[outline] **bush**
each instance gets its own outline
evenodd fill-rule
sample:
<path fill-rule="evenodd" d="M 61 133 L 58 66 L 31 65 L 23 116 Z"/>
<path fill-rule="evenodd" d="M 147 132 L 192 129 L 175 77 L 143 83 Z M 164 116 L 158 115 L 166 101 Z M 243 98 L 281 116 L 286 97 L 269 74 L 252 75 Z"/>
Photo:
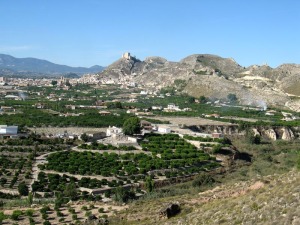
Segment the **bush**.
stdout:
<path fill-rule="evenodd" d="M 46 219 L 43 223 L 43 225 L 51 225 L 51 223 L 47 220 Z"/>
<path fill-rule="evenodd" d="M 13 211 L 13 212 L 11 216 L 11 219 L 14 220 L 18 220 L 21 215 L 22 215 L 22 211 L 18 210 L 17 210 Z"/>
<path fill-rule="evenodd" d="M 105 213 L 104 208 L 99 208 L 98 211 L 100 213 Z"/>
<path fill-rule="evenodd" d="M 63 217 L 64 215 L 62 212 L 58 211 L 57 210 L 56 215 L 59 217 Z"/>
<path fill-rule="evenodd" d="M 29 217 L 29 223 L 30 225 L 34 225 L 35 223 L 34 219 L 31 217 Z"/>
<path fill-rule="evenodd" d="M 86 218 L 87 217 L 91 216 L 92 212 L 91 211 L 87 211 L 85 214 Z"/>
<path fill-rule="evenodd" d="M 18 186 L 18 190 L 19 194 L 23 196 L 27 196 L 29 193 L 29 191 L 27 185 L 26 186 L 25 182 L 21 182 Z"/>
<path fill-rule="evenodd" d="M 25 215 L 29 217 L 32 217 L 34 213 L 34 210 L 32 209 L 28 209 L 25 211 Z"/>
<path fill-rule="evenodd" d="M 204 173 L 199 174 L 193 181 L 192 184 L 194 187 L 198 187 L 204 185 L 212 185 L 215 181 L 211 175 Z"/>
<path fill-rule="evenodd" d="M 134 192 L 126 190 L 122 187 L 118 187 L 113 191 L 115 192 L 114 195 L 114 200 L 120 202 L 126 203 L 130 200 L 135 199 L 135 197 L 136 197 Z"/>
<path fill-rule="evenodd" d="M 78 219 L 76 214 L 73 214 L 72 217 L 73 220 L 77 220 Z"/>

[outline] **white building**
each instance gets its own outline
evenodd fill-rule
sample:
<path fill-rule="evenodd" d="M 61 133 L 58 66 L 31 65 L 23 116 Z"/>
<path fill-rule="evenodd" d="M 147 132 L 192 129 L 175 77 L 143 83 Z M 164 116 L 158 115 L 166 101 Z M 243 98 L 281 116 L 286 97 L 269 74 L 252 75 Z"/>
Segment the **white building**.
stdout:
<path fill-rule="evenodd" d="M 171 128 L 167 126 L 158 126 L 158 132 L 166 134 L 169 133 L 171 133 Z"/>
<path fill-rule="evenodd" d="M 148 93 L 148 92 L 143 90 L 139 93 L 142 95 L 147 95 Z"/>
<path fill-rule="evenodd" d="M 119 134 L 123 133 L 122 132 L 122 128 L 120 128 L 113 126 L 114 127 L 109 127 L 106 132 L 106 136 L 113 136 Z"/>
<path fill-rule="evenodd" d="M 18 126 L 14 126 L 0 125 L 0 135 L 16 135 L 18 132 Z"/>
<path fill-rule="evenodd" d="M 122 56 L 123 60 L 124 59 L 130 60 L 131 58 L 131 56 L 129 52 L 125 52 Z"/>
<path fill-rule="evenodd" d="M 171 103 L 169 104 L 168 104 L 167 108 L 164 108 L 164 111 L 168 112 L 181 111 L 181 110 L 178 105 L 177 107 L 175 104 Z"/>
<path fill-rule="evenodd" d="M 161 106 L 152 106 L 152 108 L 151 106 L 152 110 L 162 110 L 164 108 Z"/>
<path fill-rule="evenodd" d="M 133 137 L 129 136 L 127 140 L 132 143 L 137 143 L 137 137 Z"/>

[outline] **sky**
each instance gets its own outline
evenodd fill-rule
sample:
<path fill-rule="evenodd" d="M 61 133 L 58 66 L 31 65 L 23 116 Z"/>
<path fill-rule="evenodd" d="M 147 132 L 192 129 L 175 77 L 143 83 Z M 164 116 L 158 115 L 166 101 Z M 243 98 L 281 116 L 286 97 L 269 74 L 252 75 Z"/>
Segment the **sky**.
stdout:
<path fill-rule="evenodd" d="M 44 0 L 0 0 L 0 53 L 11 55 L 18 58 L 31 57 L 48 60 L 55 63 L 73 66 L 82 66 L 89 67 L 95 65 L 107 66 L 121 57 L 122 53 L 127 51 L 142 60 L 150 56 L 159 56 L 171 61 L 178 61 L 192 54 L 214 54 L 226 58 L 233 58 L 242 66 L 247 66 L 255 64 L 261 65 L 266 63 L 272 67 L 276 67 L 284 63 L 295 63 L 300 64 L 300 1 L 296 0 L 204 0 Z"/>

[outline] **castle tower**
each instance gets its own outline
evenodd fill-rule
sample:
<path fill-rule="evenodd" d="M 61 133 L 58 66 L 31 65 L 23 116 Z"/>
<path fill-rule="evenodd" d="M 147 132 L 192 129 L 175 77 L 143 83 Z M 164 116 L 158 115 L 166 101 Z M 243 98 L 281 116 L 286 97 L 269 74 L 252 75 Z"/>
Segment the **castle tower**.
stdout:
<path fill-rule="evenodd" d="M 124 59 L 130 60 L 131 58 L 131 56 L 129 52 L 125 52 L 122 56 L 123 60 Z"/>

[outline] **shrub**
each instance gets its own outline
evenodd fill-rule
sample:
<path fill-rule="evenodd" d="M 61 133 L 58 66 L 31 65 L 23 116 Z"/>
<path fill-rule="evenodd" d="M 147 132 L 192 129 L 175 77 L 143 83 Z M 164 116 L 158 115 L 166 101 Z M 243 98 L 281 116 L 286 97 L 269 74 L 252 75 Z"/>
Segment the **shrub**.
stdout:
<path fill-rule="evenodd" d="M 58 211 L 57 210 L 56 215 L 59 217 L 63 217 L 64 215 L 62 212 Z"/>
<path fill-rule="evenodd" d="M 205 173 L 201 173 L 193 180 L 192 184 L 194 187 L 198 187 L 204 185 L 210 185 L 215 182 L 215 181 L 211 175 Z"/>
<path fill-rule="evenodd" d="M 48 216 L 45 212 L 44 214 L 43 212 L 42 217 L 44 220 L 48 219 Z"/>
<path fill-rule="evenodd" d="M 104 208 L 99 208 L 98 211 L 100 213 L 105 213 Z"/>
<path fill-rule="evenodd" d="M 30 225 L 34 225 L 35 223 L 34 219 L 31 217 L 29 217 L 29 221 Z"/>
<path fill-rule="evenodd" d="M 47 220 L 46 219 L 43 223 L 43 225 L 51 225 L 51 223 Z"/>
<path fill-rule="evenodd" d="M 29 191 L 27 185 L 26 186 L 25 182 L 21 182 L 18 186 L 18 190 L 19 194 L 23 196 L 27 196 L 29 193 Z"/>
<path fill-rule="evenodd" d="M 32 217 L 34 213 L 34 210 L 32 209 L 28 209 L 25 211 L 25 215 L 29 217 Z"/>
<path fill-rule="evenodd" d="M 13 211 L 13 212 L 11 216 L 11 219 L 14 220 L 18 220 L 21 215 L 22 215 L 22 211 L 18 210 L 17 210 Z"/>
<path fill-rule="evenodd" d="M 91 211 L 87 211 L 85 214 L 86 218 L 87 217 L 91 216 L 92 212 Z"/>
<path fill-rule="evenodd" d="M 88 207 L 86 206 L 82 206 L 82 208 L 80 209 L 87 211 L 88 209 Z"/>
<path fill-rule="evenodd" d="M 73 220 L 77 220 L 78 219 L 76 214 L 73 214 L 72 217 Z"/>

